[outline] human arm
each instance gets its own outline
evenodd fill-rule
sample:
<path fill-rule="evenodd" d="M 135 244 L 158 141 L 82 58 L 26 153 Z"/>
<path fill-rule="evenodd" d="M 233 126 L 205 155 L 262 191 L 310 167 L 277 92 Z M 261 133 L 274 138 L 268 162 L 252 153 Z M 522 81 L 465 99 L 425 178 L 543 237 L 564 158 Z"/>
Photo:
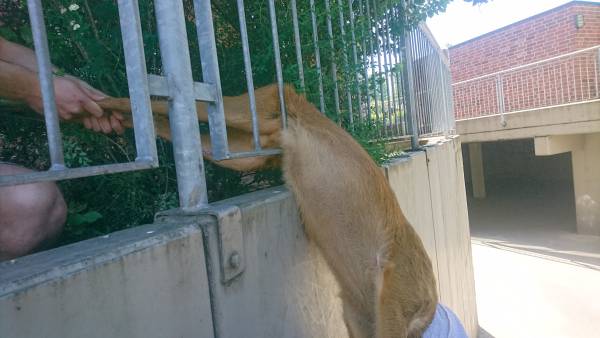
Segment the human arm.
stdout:
<path fill-rule="evenodd" d="M 70 76 L 54 77 L 55 101 L 59 115 L 62 119 L 69 120 L 78 114 L 81 118 L 85 127 L 100 132 L 109 133 L 114 130 L 118 133 L 123 133 L 122 118 L 120 114 L 104 114 L 103 109 L 95 102 L 108 97 L 80 79 Z M 0 97 L 26 102 L 30 107 L 39 113 L 43 115 L 43 104 L 37 70 L 37 65 L 33 51 L 0 38 Z M 86 112 L 90 114 L 81 114 Z"/>
<path fill-rule="evenodd" d="M 36 57 L 34 52 L 30 49 L 20 45 L 12 42 L 0 37 L 0 60 L 12 64 L 21 66 L 33 72 L 38 72 Z"/>

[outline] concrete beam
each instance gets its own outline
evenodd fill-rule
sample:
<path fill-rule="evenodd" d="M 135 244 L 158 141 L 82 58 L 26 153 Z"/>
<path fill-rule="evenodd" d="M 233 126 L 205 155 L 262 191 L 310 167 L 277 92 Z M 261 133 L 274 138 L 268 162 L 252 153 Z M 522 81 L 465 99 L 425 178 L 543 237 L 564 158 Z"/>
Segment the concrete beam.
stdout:
<path fill-rule="evenodd" d="M 573 151 L 582 150 L 584 146 L 584 135 L 578 134 L 580 135 L 568 135 L 546 136 L 535 137 L 534 140 L 535 156 L 546 156 L 559 154 Z"/>
<path fill-rule="evenodd" d="M 505 114 L 506 126 L 502 126 L 500 115 L 489 116 L 457 121 L 457 131 L 461 138 L 462 143 L 495 141 L 504 140 L 530 138 L 537 136 L 583 134 L 600 132 L 600 100 L 584 102 L 532 110 L 516 112 Z"/>
<path fill-rule="evenodd" d="M 473 197 L 478 198 L 486 198 L 485 180 L 482 150 L 481 143 L 468 143 L 470 168 L 473 194 Z"/>

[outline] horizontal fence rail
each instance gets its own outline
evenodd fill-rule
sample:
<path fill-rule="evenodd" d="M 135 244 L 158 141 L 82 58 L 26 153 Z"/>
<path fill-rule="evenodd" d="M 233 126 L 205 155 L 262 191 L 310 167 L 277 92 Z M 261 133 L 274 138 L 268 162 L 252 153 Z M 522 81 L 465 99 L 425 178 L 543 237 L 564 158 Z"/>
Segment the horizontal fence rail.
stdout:
<path fill-rule="evenodd" d="M 600 46 L 594 46 L 554 57 L 452 84 L 454 99 L 454 108 L 457 120 L 494 115 L 501 115 L 505 113 L 600 99 Z"/>
<path fill-rule="evenodd" d="M 258 74 L 262 75 L 277 83 L 282 125 L 286 127 L 285 99 L 283 93 L 284 83 L 291 83 L 325 114 L 350 131 L 368 126 L 376 131 L 376 139 L 389 140 L 412 138 L 415 148 L 419 137 L 453 133 L 455 128 L 448 60 L 424 24 L 405 32 L 402 27 L 404 8 L 387 0 L 313 0 L 309 2 L 262 0 L 261 4 L 239 0 L 232 1 L 234 20 L 226 20 L 228 26 L 219 26 L 223 20 L 215 22 L 214 4 L 209 0 L 190 0 L 194 7 L 181 6 L 182 1 L 176 1 L 156 0 L 154 4 L 162 62 L 162 75 L 147 74 L 145 63 L 138 2 L 121 0 L 118 2 L 125 49 L 125 61 L 134 117 L 134 126 L 138 156 L 135 163 L 71 169 L 62 169 L 60 133 L 56 116 L 53 112 L 51 86 L 43 93 L 48 105 L 47 122 L 53 166 L 50 171 L 18 177 L 0 176 L 0 185 L 46 180 L 53 180 L 138 169 L 157 165 L 155 142 L 149 100 L 150 95 L 169 98 L 170 117 L 179 191 L 180 205 L 184 208 L 200 207 L 207 203 L 203 161 L 194 101 L 204 101 L 207 106 L 212 158 L 216 161 L 255 156 L 268 156 L 280 153 L 280 149 L 267 149 L 261 142 L 256 98 L 254 94 Z M 253 149 L 246 151 L 231 152 L 227 139 L 222 90 L 222 83 L 244 83 L 251 117 Z M 29 0 L 30 11 L 39 10 L 32 23 L 38 56 L 49 64 L 40 0 Z M 243 79 L 222 78 L 224 69 L 238 60 L 220 59 L 224 41 L 229 45 L 239 46 L 242 66 L 237 75 L 242 73 Z M 200 60 L 190 60 L 188 39 L 185 27 L 186 20 L 192 20 L 197 34 Z M 269 49 L 255 48 L 256 31 L 270 39 Z M 193 82 L 191 68 L 201 63 L 201 82 Z M 272 56 L 271 70 L 263 64 L 257 68 L 254 63 L 265 59 L 265 55 Z M 261 15 L 248 15 L 249 6 L 254 10 L 265 10 Z M 48 74 L 41 72 L 42 80 L 48 81 Z M 237 30 L 235 34 L 223 35 L 233 29 Z M 56 168 L 66 171 L 57 175 Z"/>

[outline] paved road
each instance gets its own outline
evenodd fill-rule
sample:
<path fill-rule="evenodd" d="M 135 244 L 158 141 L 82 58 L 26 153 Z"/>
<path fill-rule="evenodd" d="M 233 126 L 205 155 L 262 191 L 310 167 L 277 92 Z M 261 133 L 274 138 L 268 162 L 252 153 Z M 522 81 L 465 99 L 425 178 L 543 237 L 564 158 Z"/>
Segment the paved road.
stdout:
<path fill-rule="evenodd" d="M 559 191 L 555 186 L 553 191 L 506 189 L 492 194 L 485 200 L 469 200 L 470 223 L 473 240 L 473 255 L 479 322 L 483 331 L 480 337 L 509 338 L 587 338 L 600 337 L 600 237 L 574 234 L 574 211 L 569 202 L 570 191 Z"/>
<path fill-rule="evenodd" d="M 575 264 L 492 247 L 488 245 L 473 242 L 473 252 L 479 322 L 481 327 L 494 338 L 516 338 L 520 337 L 535 338 L 568 338 L 572 337 L 591 338 L 600 336 L 600 267 L 592 268 L 579 266 Z"/>

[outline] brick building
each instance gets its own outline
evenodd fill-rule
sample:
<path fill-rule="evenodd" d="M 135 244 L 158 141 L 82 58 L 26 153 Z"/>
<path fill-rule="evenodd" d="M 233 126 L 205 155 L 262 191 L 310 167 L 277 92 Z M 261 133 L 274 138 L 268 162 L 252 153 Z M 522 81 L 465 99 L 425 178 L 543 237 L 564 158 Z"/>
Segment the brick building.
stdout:
<path fill-rule="evenodd" d="M 567 59 L 550 60 L 539 65 L 504 73 L 501 80 L 495 73 L 573 52 L 600 45 L 600 2 L 573 1 L 563 5 L 464 42 L 449 48 L 453 84 L 470 81 L 454 88 L 455 111 L 458 119 L 499 113 L 498 90 L 498 83 L 502 83 L 504 113 L 507 112 L 591 99 L 598 95 L 598 68 L 597 51 L 583 52 Z"/>

